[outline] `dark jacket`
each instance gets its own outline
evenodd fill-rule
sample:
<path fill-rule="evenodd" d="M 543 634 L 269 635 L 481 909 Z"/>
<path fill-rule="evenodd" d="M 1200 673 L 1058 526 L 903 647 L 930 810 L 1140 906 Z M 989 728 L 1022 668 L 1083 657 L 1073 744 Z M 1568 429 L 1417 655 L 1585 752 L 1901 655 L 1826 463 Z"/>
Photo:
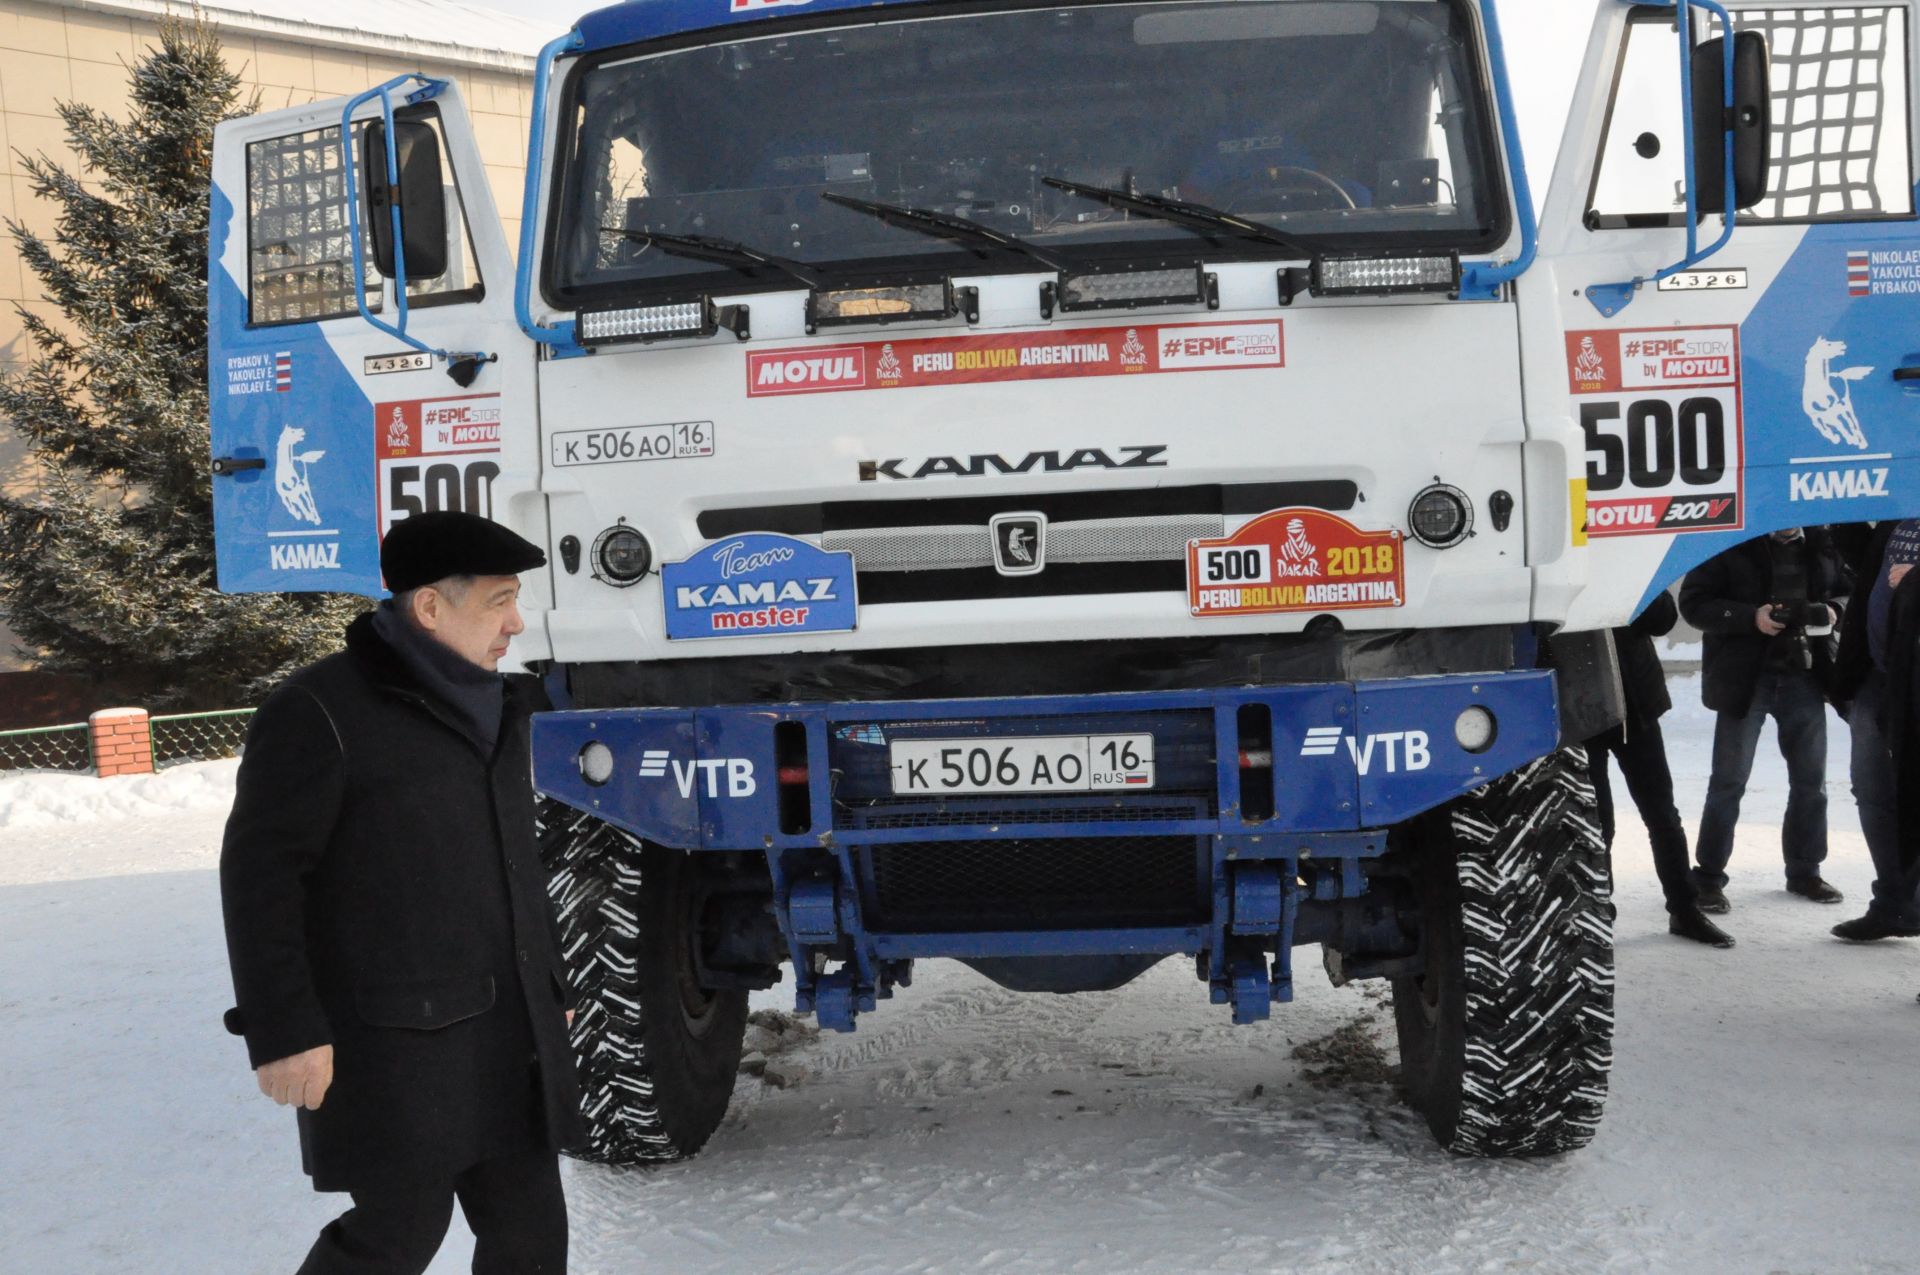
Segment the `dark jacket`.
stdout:
<path fill-rule="evenodd" d="M 1894 593 L 1891 614 L 1891 637 L 1887 648 L 1886 693 L 1883 701 L 1886 718 L 1884 725 L 1898 782 L 1899 799 L 1899 829 L 1903 860 L 1911 876 L 1920 876 L 1920 579 L 1911 577 Z"/>
<path fill-rule="evenodd" d="M 1874 524 L 1851 524 L 1833 529 L 1834 543 L 1847 562 L 1862 605 L 1849 607 L 1840 627 L 1830 692 L 1835 705 L 1848 710 L 1873 668 L 1868 630 L 1871 590 L 1884 569 L 1886 549 L 1897 522 L 1890 520 Z"/>
<path fill-rule="evenodd" d="M 1646 729 L 1673 707 L 1666 681 L 1665 671 L 1655 647 L 1654 639 L 1668 635 L 1678 623 L 1678 611 L 1671 594 L 1663 592 L 1630 625 L 1613 630 L 1621 669 L 1627 714 L 1626 725 L 1628 732 Z"/>
<path fill-rule="evenodd" d="M 1755 613 L 1761 605 L 1779 600 L 1774 594 L 1773 565 L 1767 537 L 1761 536 L 1735 546 L 1689 572 L 1682 585 L 1679 600 L 1680 615 L 1704 633 L 1702 698 L 1707 709 L 1743 716 L 1750 710 L 1756 685 L 1768 667 L 1773 640 L 1756 628 Z M 1809 601 L 1825 602 L 1843 623 L 1851 578 L 1825 527 L 1808 527 L 1806 533 Z M 1811 674 L 1824 684 L 1832 677 L 1832 639 L 1811 639 L 1815 664 Z"/>
<path fill-rule="evenodd" d="M 256 1066 L 330 1042 L 334 1048 L 334 1083 L 318 1111 L 299 1111 L 303 1158 L 318 1190 L 444 1179 L 486 1158 L 575 1141 L 581 1133 L 572 1059 L 563 1021 L 567 994 L 535 840 L 526 689 L 509 684 L 497 745 L 488 757 L 362 617 L 349 626 L 346 651 L 295 673 L 262 704 L 249 731 L 220 860 L 222 897 L 237 1006 L 228 1016 Z"/>

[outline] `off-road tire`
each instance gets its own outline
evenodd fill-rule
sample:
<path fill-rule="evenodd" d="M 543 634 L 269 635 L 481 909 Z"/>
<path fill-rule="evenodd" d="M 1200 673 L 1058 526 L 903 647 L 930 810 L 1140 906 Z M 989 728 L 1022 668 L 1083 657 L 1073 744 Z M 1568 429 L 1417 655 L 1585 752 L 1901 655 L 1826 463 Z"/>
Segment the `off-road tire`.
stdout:
<path fill-rule="evenodd" d="M 641 841 L 591 816 L 557 802 L 542 800 L 538 818 L 540 846 L 577 1011 L 570 1031 L 588 1136 L 585 1145 L 571 1151 L 577 1158 L 611 1164 L 674 1161 L 695 1154 L 724 1118 L 738 1069 L 748 1010 L 745 991 L 700 989 L 692 979 L 689 857 Z"/>
<path fill-rule="evenodd" d="M 1581 1148 L 1597 1133 L 1606 1094 L 1613 1026 L 1613 911 L 1609 857 L 1601 836 L 1583 749 L 1563 749 L 1418 821 L 1407 845 L 1421 900 L 1428 968 L 1424 976 L 1394 981 L 1394 995 L 1404 1091 L 1443 1147 L 1460 1155 L 1491 1158 L 1551 1155 Z"/>

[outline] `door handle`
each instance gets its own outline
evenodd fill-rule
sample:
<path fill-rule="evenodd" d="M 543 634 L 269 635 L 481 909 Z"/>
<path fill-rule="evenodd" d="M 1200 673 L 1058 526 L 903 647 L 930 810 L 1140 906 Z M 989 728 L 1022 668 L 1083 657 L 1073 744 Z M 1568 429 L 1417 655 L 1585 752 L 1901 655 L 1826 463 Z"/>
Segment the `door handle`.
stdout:
<path fill-rule="evenodd" d="M 211 471 L 214 476 L 227 476 L 244 471 L 264 469 L 266 465 L 265 457 L 215 457 L 211 464 Z M 1915 373 L 1920 376 L 1920 369 Z"/>
<path fill-rule="evenodd" d="M 1894 369 L 1893 375 L 1894 381 L 1903 383 L 1920 381 L 1920 366 L 1907 366 Z"/>

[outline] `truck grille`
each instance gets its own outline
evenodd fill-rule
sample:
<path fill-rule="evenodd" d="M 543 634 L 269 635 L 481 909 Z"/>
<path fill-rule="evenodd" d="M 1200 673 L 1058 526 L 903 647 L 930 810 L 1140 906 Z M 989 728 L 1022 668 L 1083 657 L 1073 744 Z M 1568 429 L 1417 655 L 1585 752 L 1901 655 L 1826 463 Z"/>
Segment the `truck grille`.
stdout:
<path fill-rule="evenodd" d="M 866 906 L 870 923 L 878 930 L 904 933 L 1140 927 L 1200 924 L 1207 916 L 1205 841 L 1189 836 L 1167 837 L 1060 838 L 909 843 L 861 848 L 859 855 L 869 888 Z"/>
<path fill-rule="evenodd" d="M 1226 523 L 1224 516 L 1199 515 L 1168 519 L 1116 519 L 1051 525 L 1048 530 L 1047 557 L 1048 564 L 1183 561 L 1189 539 L 1223 537 Z M 831 531 L 822 534 L 821 547 L 830 550 L 851 550 L 862 574 L 941 570 L 991 569 L 994 564 L 992 537 L 987 527 L 947 526 Z"/>
<path fill-rule="evenodd" d="M 1216 812 L 1213 792 L 1155 792 L 1155 800 L 1100 798 L 1030 800 L 1018 805 L 991 798 L 954 798 L 933 802 L 917 798 L 882 798 L 838 803 L 853 826 L 863 830 L 890 831 L 915 828 L 996 826 L 1018 824 L 1146 823 L 1212 819 Z"/>
<path fill-rule="evenodd" d="M 708 540 L 757 530 L 818 538 L 824 549 L 853 551 L 862 604 L 1185 591 L 1185 552 L 1190 539 L 1222 537 L 1229 519 L 1297 505 L 1344 513 L 1358 502 L 1358 485 L 1345 479 L 926 499 L 892 499 L 708 510 L 698 515 L 699 532 Z M 1033 576 L 1006 577 L 995 571 L 990 521 L 996 514 L 1039 513 L 1048 519 L 1046 568 Z"/>

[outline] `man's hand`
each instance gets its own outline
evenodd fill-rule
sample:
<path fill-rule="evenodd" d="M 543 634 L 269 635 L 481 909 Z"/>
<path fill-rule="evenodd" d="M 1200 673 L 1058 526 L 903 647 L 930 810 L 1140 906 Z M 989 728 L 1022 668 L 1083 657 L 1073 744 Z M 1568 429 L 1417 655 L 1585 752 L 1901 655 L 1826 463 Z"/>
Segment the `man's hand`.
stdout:
<path fill-rule="evenodd" d="M 1889 573 L 1889 584 L 1891 588 L 1898 589 L 1904 580 L 1913 569 L 1913 564 L 1903 564 L 1892 567 Z"/>
<path fill-rule="evenodd" d="M 1756 625 L 1760 632 L 1770 637 L 1778 635 L 1785 631 L 1785 626 L 1774 621 L 1772 617 L 1772 604 L 1764 604 L 1757 609 L 1755 617 Z"/>
<path fill-rule="evenodd" d="M 323 1045 L 305 1052 L 265 1064 L 255 1071 L 261 1092 L 281 1105 L 293 1105 L 316 1111 L 320 1107 L 333 1078 L 333 1046 Z"/>
<path fill-rule="evenodd" d="M 567 1027 L 570 1028 L 575 1016 L 575 1011 L 570 1009 L 565 1011 L 565 1022 Z"/>

